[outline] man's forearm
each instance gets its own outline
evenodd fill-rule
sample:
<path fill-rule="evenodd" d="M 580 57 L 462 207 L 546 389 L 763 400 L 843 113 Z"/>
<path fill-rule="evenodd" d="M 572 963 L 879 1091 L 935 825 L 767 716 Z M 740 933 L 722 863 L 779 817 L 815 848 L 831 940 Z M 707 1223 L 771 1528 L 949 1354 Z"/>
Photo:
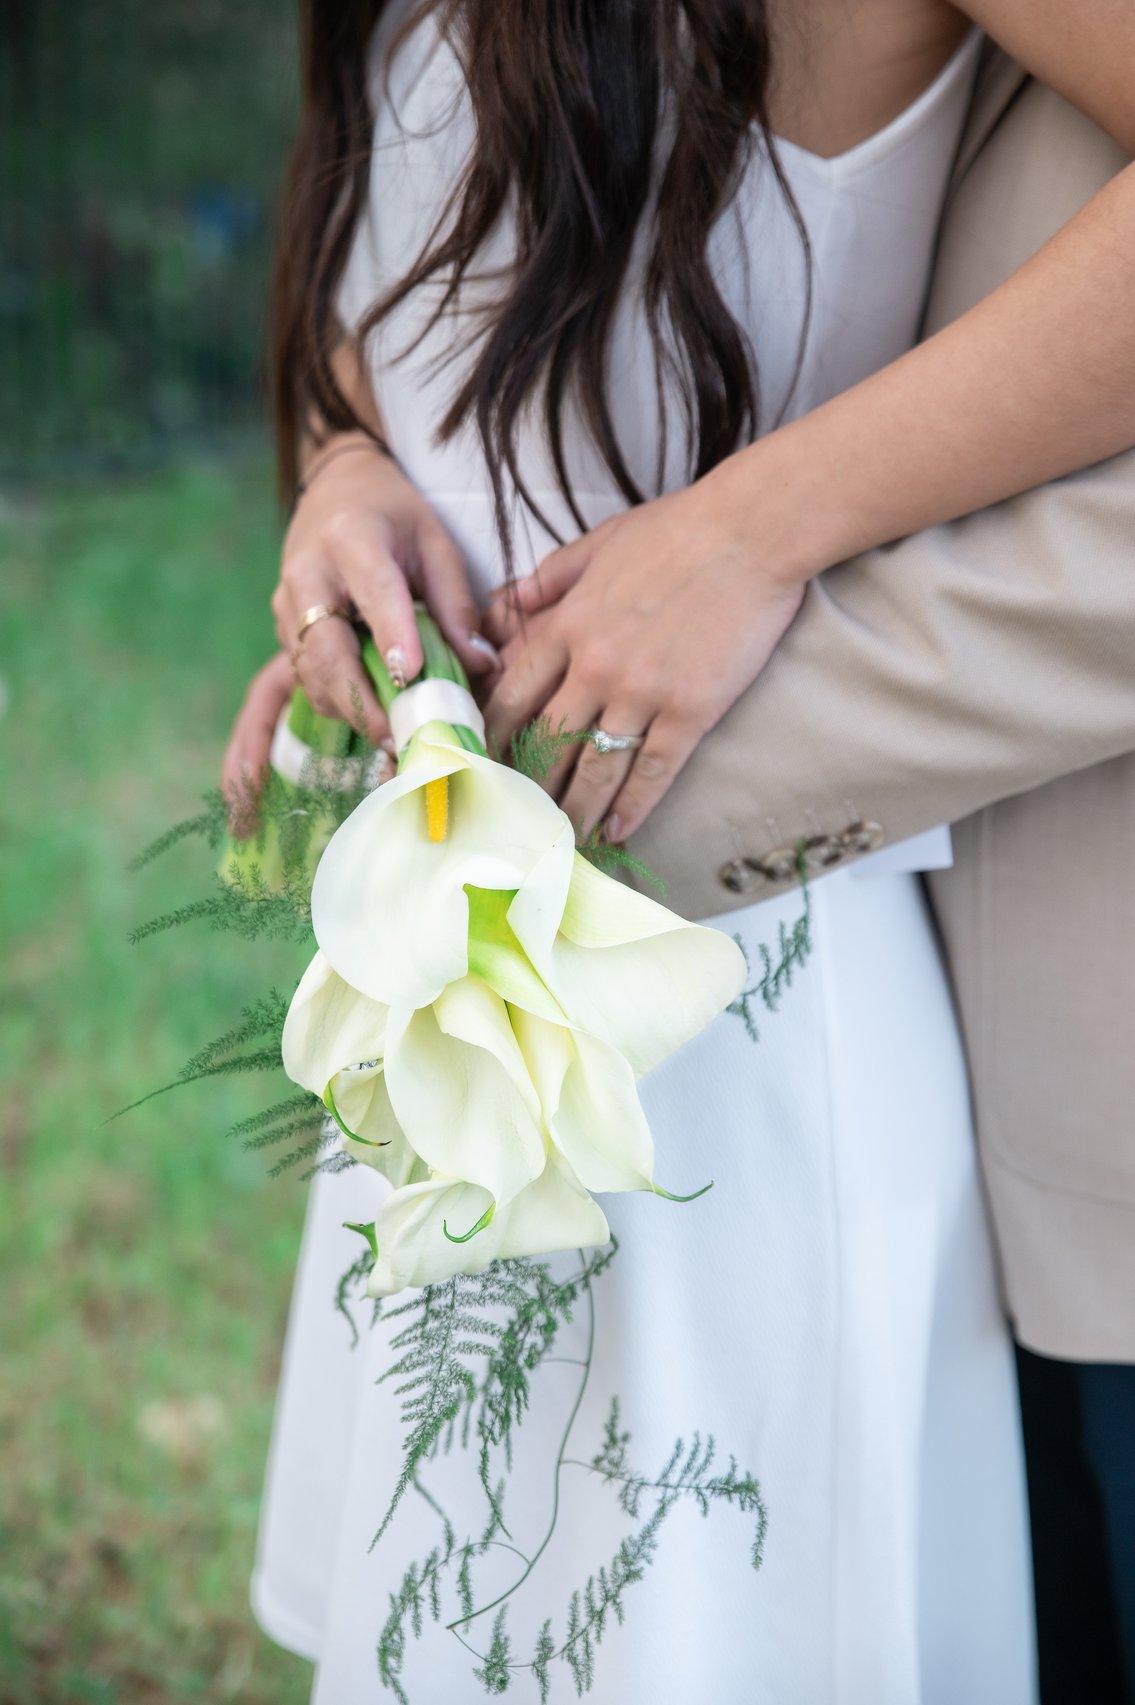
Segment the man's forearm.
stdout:
<path fill-rule="evenodd" d="M 891 843 L 1135 747 L 1135 611 L 1129 552 L 1135 451 L 1005 504 L 860 557 L 813 583 L 800 614 L 763 674 L 698 748 L 696 756 L 632 842 L 632 849 L 668 884 L 669 902 L 687 915 L 704 917 L 770 894 L 794 881 L 793 854 L 806 841 L 814 875 L 882 842 Z"/>

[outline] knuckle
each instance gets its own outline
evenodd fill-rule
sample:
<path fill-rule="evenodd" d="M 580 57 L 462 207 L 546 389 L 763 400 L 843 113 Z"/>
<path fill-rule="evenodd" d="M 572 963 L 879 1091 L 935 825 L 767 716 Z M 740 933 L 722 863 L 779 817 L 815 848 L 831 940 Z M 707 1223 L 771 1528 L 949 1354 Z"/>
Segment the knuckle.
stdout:
<path fill-rule="evenodd" d="M 329 545 L 353 551 L 366 542 L 368 530 L 364 523 L 363 517 L 357 507 L 348 504 L 332 506 L 320 520 L 320 535 Z"/>
<path fill-rule="evenodd" d="M 607 643 L 592 641 L 578 653 L 576 671 L 581 681 L 586 687 L 593 688 L 608 684 L 615 678 L 617 670 L 617 658 Z"/>
<path fill-rule="evenodd" d="M 464 574 L 465 566 L 463 554 L 444 526 L 439 521 L 431 520 L 419 529 L 419 539 L 422 547 L 429 552 L 434 564 L 439 568 L 448 572 Z"/>
<path fill-rule="evenodd" d="M 502 683 L 494 695 L 493 707 L 495 711 L 509 717 L 522 709 L 525 702 L 525 696 L 522 686 L 519 682 Z"/>
<path fill-rule="evenodd" d="M 317 680 L 305 680 L 304 684 L 305 690 L 313 708 L 319 716 L 336 717 L 337 709 L 331 694 L 323 683 Z"/>
<path fill-rule="evenodd" d="M 716 710 L 710 695 L 696 687 L 684 696 L 682 704 L 673 710 L 672 719 L 684 728 L 700 735 L 709 729 L 716 719 Z"/>
<path fill-rule="evenodd" d="M 602 754 L 590 745 L 586 745 L 580 755 L 576 773 L 581 782 L 589 786 L 600 784 L 611 775 L 606 753 Z"/>
<path fill-rule="evenodd" d="M 281 560 L 280 578 L 282 591 L 319 571 L 323 559 L 320 551 L 308 545 L 286 547 Z"/>
<path fill-rule="evenodd" d="M 648 750 L 644 749 L 635 767 L 640 781 L 653 782 L 664 778 L 671 772 L 673 765 L 672 757 L 663 750 Z"/>

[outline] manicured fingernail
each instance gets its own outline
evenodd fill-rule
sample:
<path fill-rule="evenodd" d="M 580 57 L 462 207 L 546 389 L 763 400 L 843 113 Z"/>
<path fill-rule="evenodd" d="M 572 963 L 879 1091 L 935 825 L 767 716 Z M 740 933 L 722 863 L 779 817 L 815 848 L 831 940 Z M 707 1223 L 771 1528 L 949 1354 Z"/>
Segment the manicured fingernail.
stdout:
<path fill-rule="evenodd" d="M 401 645 L 395 644 L 388 648 L 384 655 L 384 661 L 394 686 L 402 690 L 406 685 L 406 661 L 404 649 Z"/>
<path fill-rule="evenodd" d="M 502 659 L 497 649 L 485 636 L 478 632 L 472 630 L 467 636 L 468 642 L 470 646 L 489 661 L 494 668 L 498 669 L 502 668 Z"/>
<path fill-rule="evenodd" d="M 392 760 L 397 758 L 397 749 L 394 741 L 391 737 L 386 737 L 380 741 L 380 747 Z"/>
<path fill-rule="evenodd" d="M 607 820 L 605 826 L 605 835 L 608 842 L 616 843 L 622 839 L 622 823 L 620 817 L 616 814 L 612 814 Z"/>

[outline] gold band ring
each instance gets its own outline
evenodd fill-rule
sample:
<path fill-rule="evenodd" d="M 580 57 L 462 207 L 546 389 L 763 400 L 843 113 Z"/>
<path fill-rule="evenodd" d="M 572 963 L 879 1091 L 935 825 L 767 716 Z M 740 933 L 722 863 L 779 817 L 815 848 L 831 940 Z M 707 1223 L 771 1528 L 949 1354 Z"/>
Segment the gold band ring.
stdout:
<path fill-rule="evenodd" d="M 308 608 L 299 619 L 296 630 L 295 645 L 298 648 L 306 633 L 313 625 L 325 619 L 332 618 L 350 620 L 350 612 L 342 606 L 322 603 Z"/>

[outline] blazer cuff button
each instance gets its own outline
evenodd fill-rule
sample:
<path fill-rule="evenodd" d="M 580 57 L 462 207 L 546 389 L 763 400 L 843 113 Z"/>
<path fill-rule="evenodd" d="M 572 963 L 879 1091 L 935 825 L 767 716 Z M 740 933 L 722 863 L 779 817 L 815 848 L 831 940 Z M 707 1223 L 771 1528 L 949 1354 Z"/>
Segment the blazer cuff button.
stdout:
<path fill-rule="evenodd" d="M 725 888 L 734 894 L 744 894 L 765 880 L 763 872 L 753 861 L 745 858 L 738 858 L 725 863 L 718 872 L 718 879 Z"/>
<path fill-rule="evenodd" d="M 849 825 L 842 833 L 839 838 L 846 852 L 852 854 L 865 854 L 879 849 L 882 845 L 885 837 L 881 825 L 871 820 L 861 819 Z"/>
<path fill-rule="evenodd" d="M 811 873 L 821 873 L 841 863 L 847 855 L 849 850 L 841 836 L 831 835 L 820 835 L 811 838 L 804 844 L 804 854 L 806 869 Z"/>

